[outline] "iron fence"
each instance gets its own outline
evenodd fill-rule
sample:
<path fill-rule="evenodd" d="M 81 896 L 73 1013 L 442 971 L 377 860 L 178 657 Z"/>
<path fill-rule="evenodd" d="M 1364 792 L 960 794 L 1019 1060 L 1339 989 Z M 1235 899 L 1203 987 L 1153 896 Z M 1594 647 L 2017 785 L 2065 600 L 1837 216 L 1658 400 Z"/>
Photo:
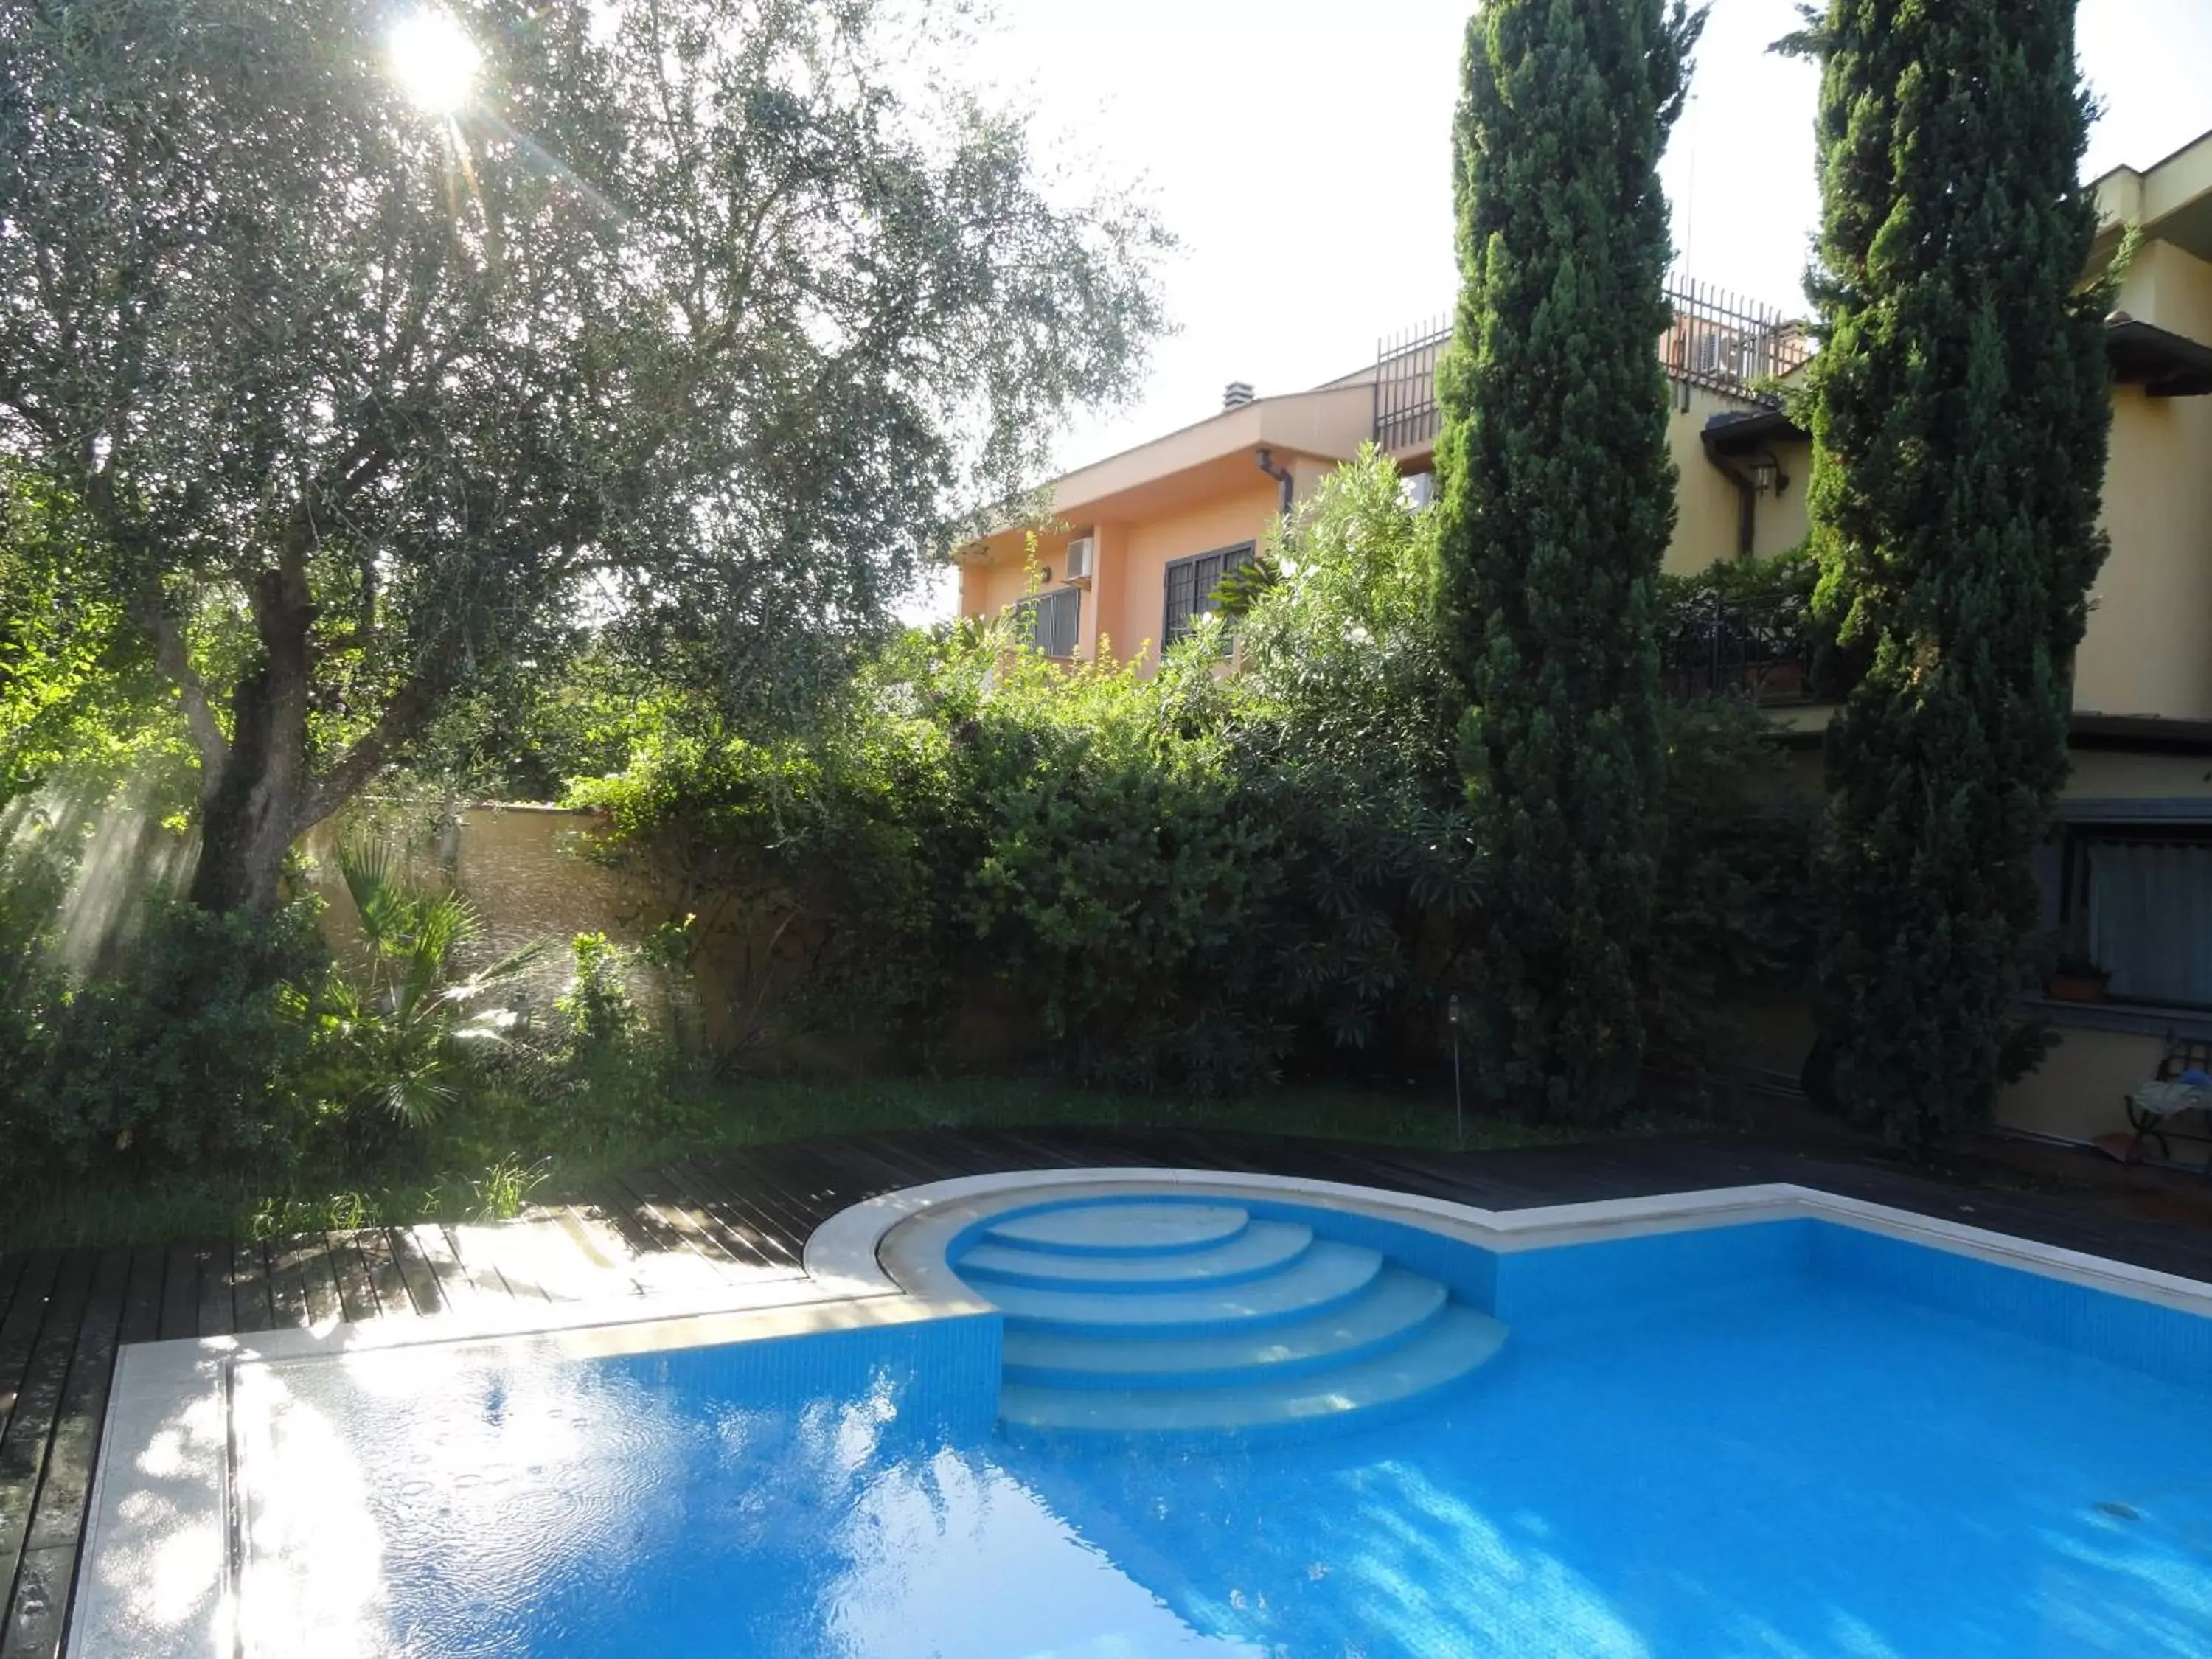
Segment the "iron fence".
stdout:
<path fill-rule="evenodd" d="M 1809 620 L 1801 602 L 1734 602 L 1708 592 L 1696 593 L 1662 611 L 1657 630 L 1662 685 L 1669 695 L 1684 700 L 1705 696 L 1741 697 L 1762 705 L 1807 702 L 1815 699 L 1813 641 Z"/>
<path fill-rule="evenodd" d="M 1379 342 L 1374 389 L 1374 440 L 1381 449 L 1395 452 L 1434 441 L 1440 428 L 1440 411 L 1437 394 L 1437 368 L 1452 334 L 1449 317 L 1437 318 L 1398 337 Z"/>
<path fill-rule="evenodd" d="M 1662 363 L 1678 385 L 1699 386 L 1774 406 L 1779 403 L 1767 385 L 1802 366 L 1813 354 L 1814 344 L 1805 327 L 1778 312 L 1708 284 L 1678 278 L 1666 290 L 1674 319 L 1659 343 Z"/>
<path fill-rule="evenodd" d="M 1705 283 L 1675 278 L 1664 289 L 1673 319 L 1656 343 L 1661 362 L 1678 388 L 1703 387 L 1771 408 L 1780 403 L 1769 386 L 1809 360 L 1814 345 L 1803 326 L 1779 312 Z M 1437 367 L 1452 333 L 1449 317 L 1437 319 L 1379 342 L 1373 380 L 1375 440 L 1378 447 L 1395 453 L 1434 442 L 1442 424 L 1436 389 Z"/>

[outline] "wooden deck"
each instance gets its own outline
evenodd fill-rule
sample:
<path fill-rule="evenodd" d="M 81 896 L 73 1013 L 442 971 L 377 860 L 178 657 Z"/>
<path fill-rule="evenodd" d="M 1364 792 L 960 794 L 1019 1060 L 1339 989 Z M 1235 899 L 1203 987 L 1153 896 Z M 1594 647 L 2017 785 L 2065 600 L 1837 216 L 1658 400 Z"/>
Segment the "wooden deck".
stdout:
<path fill-rule="evenodd" d="M 1788 1180 L 2212 1281 L 2212 1202 L 2180 1191 L 2166 1201 L 2172 1219 L 2151 1219 L 2089 1189 L 2037 1192 L 1991 1183 L 1985 1170 L 1936 1181 L 1841 1148 L 1816 1152 L 1741 1139 L 1653 1140 L 1493 1153 L 1448 1154 L 1194 1133 L 941 1132 L 784 1144 L 662 1169 L 596 1189 L 507 1225 L 385 1228 L 267 1240 L 0 1256 L 0 1659 L 50 1659 L 60 1651 L 113 1362 L 120 1344 L 349 1321 L 427 1318 L 496 1299 L 562 1302 L 702 1291 L 798 1276 L 804 1240 L 830 1213 L 880 1192 L 949 1176 L 1045 1167 L 1137 1165 L 1256 1170 L 1356 1182 L 1501 1209 Z"/>

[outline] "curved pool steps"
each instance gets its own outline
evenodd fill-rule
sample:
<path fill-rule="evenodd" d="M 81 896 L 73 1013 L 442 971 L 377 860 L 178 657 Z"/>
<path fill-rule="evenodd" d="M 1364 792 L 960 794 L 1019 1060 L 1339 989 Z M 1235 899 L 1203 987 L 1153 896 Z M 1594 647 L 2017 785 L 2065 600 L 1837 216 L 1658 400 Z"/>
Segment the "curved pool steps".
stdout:
<path fill-rule="evenodd" d="M 1444 1285 L 1387 1261 L 1376 1249 L 1315 1237 L 1305 1223 L 1255 1218 L 1236 1206 L 1095 1199 L 1030 1213 L 990 1227 L 951 1265 L 1006 1316 L 1000 1419 L 1008 1429 L 1127 1436 L 1236 1436 L 1240 1441 L 1352 1429 L 1413 1408 L 1463 1380 L 1499 1351 L 1506 1328 L 1492 1316 L 1452 1300 Z"/>
<path fill-rule="evenodd" d="M 1078 1255 L 1099 1255 L 1124 1259 L 1205 1249 L 1229 1243 L 1251 1225 L 1249 1212 L 1241 1207 L 1197 1203 L 1131 1201 L 1110 1206 L 1064 1205 L 1024 1214 L 991 1225 L 985 1235 L 988 1241 L 1037 1251 Z"/>
<path fill-rule="evenodd" d="M 1250 1328 L 1303 1319 L 1352 1300 L 1370 1285 L 1383 1265 L 1379 1252 L 1363 1247 L 1319 1240 L 1311 1243 L 1291 1263 L 1264 1277 L 1218 1284 L 1199 1283 L 1138 1295 L 1110 1284 L 1048 1290 L 1029 1285 L 971 1282 L 971 1286 L 1005 1312 L 1009 1328 L 1046 1328 L 1103 1335 L 1200 1334 L 1240 1326 Z"/>
<path fill-rule="evenodd" d="M 1003 1343 L 1004 1377 L 1009 1383 L 1083 1389 L 1164 1389 L 1221 1385 L 1315 1372 L 1377 1354 L 1413 1340 L 1443 1312 L 1449 1299 L 1444 1286 L 1401 1268 L 1385 1266 L 1367 1293 L 1339 1308 L 1291 1324 L 1178 1337 L 1135 1339 L 1007 1329 Z"/>
<path fill-rule="evenodd" d="M 1045 1289 L 1093 1290 L 1117 1293 L 1140 1293 L 1226 1286 L 1273 1275 L 1294 1264 L 1315 1243 L 1311 1228 L 1299 1224 L 1258 1221 L 1226 1243 L 1199 1249 L 1117 1257 L 1095 1252 L 1080 1255 L 1051 1253 L 987 1242 L 963 1255 L 959 1270 L 972 1283 L 989 1282 Z"/>
<path fill-rule="evenodd" d="M 1309 1375 L 1204 1388 L 1157 1390 L 1056 1389 L 1009 1383 L 1001 1389 L 1000 1419 L 1010 1425 L 1031 1430 L 1115 1434 L 1244 1434 L 1306 1425 L 1348 1428 L 1419 1404 L 1455 1384 L 1498 1352 L 1505 1328 L 1489 1316 L 1457 1305 L 1448 1307 L 1424 1335 L 1392 1351 Z"/>

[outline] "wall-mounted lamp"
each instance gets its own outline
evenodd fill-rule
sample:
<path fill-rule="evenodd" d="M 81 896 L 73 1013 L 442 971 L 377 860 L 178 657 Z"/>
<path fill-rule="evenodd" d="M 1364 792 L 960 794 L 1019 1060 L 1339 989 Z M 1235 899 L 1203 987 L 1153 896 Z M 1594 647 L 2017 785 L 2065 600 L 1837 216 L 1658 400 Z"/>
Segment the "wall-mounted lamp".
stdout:
<path fill-rule="evenodd" d="M 1787 474 L 1783 471 L 1778 458 L 1771 452 L 1762 452 L 1752 459 L 1750 474 L 1754 489 L 1762 495 L 1770 493 L 1778 495 L 1785 491 L 1790 481 Z"/>

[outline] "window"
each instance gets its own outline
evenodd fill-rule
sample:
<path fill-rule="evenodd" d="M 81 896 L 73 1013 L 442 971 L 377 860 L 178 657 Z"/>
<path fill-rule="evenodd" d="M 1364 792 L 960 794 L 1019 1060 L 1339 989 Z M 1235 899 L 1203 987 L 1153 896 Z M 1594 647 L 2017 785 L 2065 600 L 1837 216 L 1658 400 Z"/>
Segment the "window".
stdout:
<path fill-rule="evenodd" d="M 2061 921 L 2067 948 L 2087 957 L 2109 975 L 2107 993 L 2116 1001 L 2212 1007 L 2212 825 L 2155 828 L 2081 827 L 2069 832 L 2065 844 Z"/>
<path fill-rule="evenodd" d="M 1189 635 L 1195 618 L 1216 610 L 1216 592 L 1224 575 L 1253 562 L 1254 544 L 1249 543 L 1169 562 L 1165 570 L 1165 601 L 1162 637 L 1163 650 Z"/>
<path fill-rule="evenodd" d="M 1025 623 L 1030 641 L 1042 655 L 1066 659 L 1075 655 L 1079 636 L 1080 590 L 1063 587 L 1036 594 L 1019 601 L 1015 610 Z"/>

